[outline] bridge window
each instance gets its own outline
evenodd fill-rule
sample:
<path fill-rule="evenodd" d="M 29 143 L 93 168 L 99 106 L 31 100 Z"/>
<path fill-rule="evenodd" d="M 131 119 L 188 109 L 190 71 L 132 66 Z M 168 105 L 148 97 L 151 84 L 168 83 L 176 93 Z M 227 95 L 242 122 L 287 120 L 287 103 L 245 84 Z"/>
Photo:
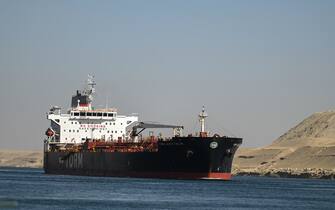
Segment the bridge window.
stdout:
<path fill-rule="evenodd" d="M 76 112 L 75 111 L 74 116 L 79 116 L 79 114 L 80 113 Z"/>
<path fill-rule="evenodd" d="M 108 113 L 108 117 L 113 117 L 113 113 Z"/>
<path fill-rule="evenodd" d="M 92 116 L 92 113 L 88 112 L 87 115 L 88 116 Z"/>
<path fill-rule="evenodd" d="M 103 116 L 106 117 L 107 117 L 107 113 L 103 113 Z"/>
<path fill-rule="evenodd" d="M 97 116 L 101 117 L 102 115 L 102 113 L 97 113 Z"/>
<path fill-rule="evenodd" d="M 97 113 L 93 113 L 93 116 L 97 116 Z"/>
<path fill-rule="evenodd" d="M 80 116 L 86 116 L 86 113 L 84 112 L 80 112 Z"/>

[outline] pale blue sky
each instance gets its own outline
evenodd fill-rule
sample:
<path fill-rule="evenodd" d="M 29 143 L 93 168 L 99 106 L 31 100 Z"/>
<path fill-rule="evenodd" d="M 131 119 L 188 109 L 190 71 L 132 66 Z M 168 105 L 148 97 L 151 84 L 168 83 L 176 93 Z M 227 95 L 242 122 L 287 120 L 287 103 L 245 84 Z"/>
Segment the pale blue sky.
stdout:
<path fill-rule="evenodd" d="M 75 90 L 82 87 L 88 73 L 96 74 L 97 89 L 96 106 L 103 106 L 107 96 L 110 104 L 118 108 L 121 114 L 139 113 L 142 120 L 184 124 L 187 132 L 196 132 L 198 124 L 196 116 L 204 104 L 209 114 L 208 123 L 209 131 L 244 137 L 244 146 L 262 146 L 270 143 L 298 122 L 314 112 L 335 108 L 335 40 L 335 1 L 306 1 L 298 0 L 278 1 L 124 1 L 34 1 L 0 0 L 0 85 L 1 91 L 0 148 L 41 149 L 45 130 L 49 125 L 45 113 L 51 105 L 59 105 L 66 109 L 70 106 L 70 98 Z"/>

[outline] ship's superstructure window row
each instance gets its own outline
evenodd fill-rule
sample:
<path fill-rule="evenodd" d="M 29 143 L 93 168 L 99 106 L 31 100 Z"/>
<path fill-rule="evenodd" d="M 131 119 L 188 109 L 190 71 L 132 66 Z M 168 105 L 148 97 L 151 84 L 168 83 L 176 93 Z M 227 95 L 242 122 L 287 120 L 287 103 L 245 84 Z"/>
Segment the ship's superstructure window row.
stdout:
<path fill-rule="evenodd" d="M 109 117 L 113 118 L 117 116 L 118 115 L 114 112 L 112 113 L 106 112 L 96 112 L 92 111 L 88 112 L 77 112 L 73 111 L 69 114 L 72 116 L 77 117 Z"/>

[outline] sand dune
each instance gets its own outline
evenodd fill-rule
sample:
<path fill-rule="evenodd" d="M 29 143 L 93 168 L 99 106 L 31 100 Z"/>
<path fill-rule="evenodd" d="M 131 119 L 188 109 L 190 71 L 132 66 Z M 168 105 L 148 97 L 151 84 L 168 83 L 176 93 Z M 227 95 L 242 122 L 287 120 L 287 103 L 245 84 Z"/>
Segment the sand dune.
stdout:
<path fill-rule="evenodd" d="M 299 124 L 280 137 L 270 145 L 262 148 L 241 148 L 236 154 L 233 164 L 235 173 L 246 172 L 250 171 L 264 174 L 270 171 L 307 171 L 329 171 L 329 173 L 335 172 L 335 112 L 329 111 L 330 112 L 316 113 L 314 114 L 304 120 Z"/>
<path fill-rule="evenodd" d="M 37 168 L 41 168 L 43 165 L 43 152 L 41 151 L 24 151 L 4 150 L 0 150 L 0 167 L 22 167 Z"/>

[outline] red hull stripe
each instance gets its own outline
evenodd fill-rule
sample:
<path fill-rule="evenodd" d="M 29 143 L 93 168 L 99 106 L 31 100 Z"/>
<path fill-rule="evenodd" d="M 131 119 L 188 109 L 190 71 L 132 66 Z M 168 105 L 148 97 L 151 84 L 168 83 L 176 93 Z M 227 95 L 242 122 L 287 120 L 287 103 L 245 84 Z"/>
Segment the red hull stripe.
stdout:
<path fill-rule="evenodd" d="M 79 104 L 80 107 L 88 107 L 88 104 Z"/>
<path fill-rule="evenodd" d="M 217 179 L 230 180 L 231 178 L 231 173 L 209 173 L 208 176 L 210 179 Z"/>

